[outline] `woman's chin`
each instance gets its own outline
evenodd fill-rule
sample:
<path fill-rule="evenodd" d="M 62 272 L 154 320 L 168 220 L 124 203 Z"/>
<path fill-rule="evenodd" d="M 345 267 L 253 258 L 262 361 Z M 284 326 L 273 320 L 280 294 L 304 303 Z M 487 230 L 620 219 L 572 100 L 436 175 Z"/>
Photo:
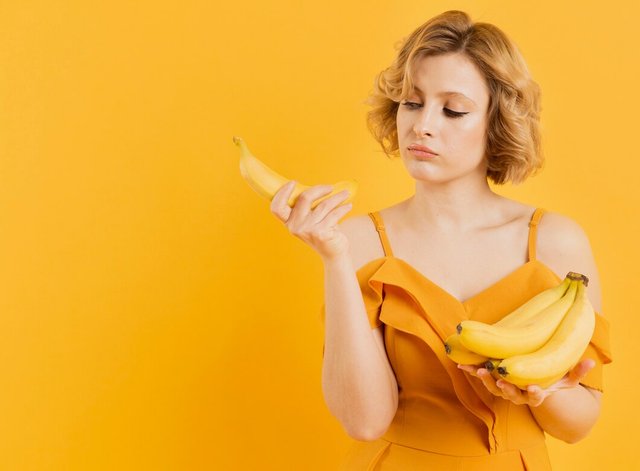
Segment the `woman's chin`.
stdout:
<path fill-rule="evenodd" d="M 423 181 L 433 182 L 435 183 L 442 180 L 442 176 L 438 170 L 432 166 L 425 164 L 421 162 L 410 162 L 409 165 L 405 165 L 405 168 L 408 173 L 414 180 Z"/>

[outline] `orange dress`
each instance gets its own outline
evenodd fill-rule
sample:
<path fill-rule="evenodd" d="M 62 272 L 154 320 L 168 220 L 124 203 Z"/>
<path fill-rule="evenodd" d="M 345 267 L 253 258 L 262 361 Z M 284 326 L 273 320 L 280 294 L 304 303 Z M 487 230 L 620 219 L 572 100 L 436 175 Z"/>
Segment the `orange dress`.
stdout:
<path fill-rule="evenodd" d="M 384 436 L 374 441 L 354 441 L 339 469 L 346 471 L 375 471 L 448 470 L 480 471 L 519 470 L 539 471 L 551 469 L 543 431 L 526 405 L 518 405 L 489 393 L 479 379 L 462 371 L 445 354 L 444 340 L 456 330 L 456 325 L 465 318 L 494 323 L 535 295 L 562 282 L 548 266 L 536 259 L 536 228 L 544 210 L 537 207 L 529 224 L 528 261 L 506 276 L 468 300 L 461 302 L 413 268 L 409 263 L 393 256 L 379 212 L 369 213 L 379 233 L 385 256 L 367 263 L 356 272 L 371 327 L 376 328 L 384 324 L 385 348 L 398 383 L 399 404 L 395 417 Z M 596 312 L 596 326 L 591 342 L 582 357 L 596 360 L 596 365 L 583 380 L 582 384 L 602 391 L 602 365 L 611 362 L 608 321 Z M 324 304 L 321 317 L 324 323 Z"/>

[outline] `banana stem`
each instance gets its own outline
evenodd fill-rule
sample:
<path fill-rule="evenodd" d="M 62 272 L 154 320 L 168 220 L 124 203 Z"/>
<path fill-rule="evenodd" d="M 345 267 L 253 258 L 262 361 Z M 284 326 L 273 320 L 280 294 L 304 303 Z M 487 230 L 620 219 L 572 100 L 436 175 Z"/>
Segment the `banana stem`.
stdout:
<path fill-rule="evenodd" d="M 233 143 L 245 150 L 246 146 L 243 139 L 239 137 L 235 136 L 233 136 Z"/>
<path fill-rule="evenodd" d="M 573 280 L 582 281 L 586 288 L 588 285 L 589 280 L 587 276 L 579 273 L 570 271 L 566 276 L 567 277 Z"/>

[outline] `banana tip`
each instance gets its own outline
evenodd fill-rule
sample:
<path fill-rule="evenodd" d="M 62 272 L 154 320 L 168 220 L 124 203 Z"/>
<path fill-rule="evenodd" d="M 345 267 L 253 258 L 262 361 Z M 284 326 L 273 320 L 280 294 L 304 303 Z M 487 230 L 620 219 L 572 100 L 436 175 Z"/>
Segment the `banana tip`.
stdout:
<path fill-rule="evenodd" d="M 457 333 L 460 334 L 462 330 L 462 328 L 461 324 L 458 324 L 456 327 Z"/>
<path fill-rule="evenodd" d="M 451 348 L 446 342 L 444 345 L 446 354 L 450 354 L 451 352 Z"/>
<path fill-rule="evenodd" d="M 506 368 L 502 367 L 499 366 L 497 369 L 499 374 L 502 376 L 507 376 L 508 374 Z"/>

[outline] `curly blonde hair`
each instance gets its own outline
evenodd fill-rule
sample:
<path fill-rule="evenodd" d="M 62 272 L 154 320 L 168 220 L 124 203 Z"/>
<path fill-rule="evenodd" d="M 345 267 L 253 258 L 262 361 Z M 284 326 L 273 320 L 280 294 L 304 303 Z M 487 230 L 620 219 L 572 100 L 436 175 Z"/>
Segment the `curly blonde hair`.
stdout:
<path fill-rule="evenodd" d="M 412 76 L 416 63 L 424 57 L 459 52 L 464 53 L 479 69 L 486 79 L 489 91 L 488 123 L 485 156 L 488 162 L 487 177 L 497 184 L 503 184 L 509 181 L 517 185 L 541 169 L 544 161 L 541 146 L 540 117 L 540 87 L 531 77 L 524 59 L 515 45 L 502 31 L 492 24 L 472 21 L 467 13 L 452 9 L 434 17 L 419 27 L 400 44 L 398 54 L 392 65 L 378 74 L 374 82 L 374 90 L 365 102 L 373 108 L 367 114 L 367 127 L 388 157 L 399 156 L 396 116 L 400 101 L 405 100 L 413 89 Z"/>

